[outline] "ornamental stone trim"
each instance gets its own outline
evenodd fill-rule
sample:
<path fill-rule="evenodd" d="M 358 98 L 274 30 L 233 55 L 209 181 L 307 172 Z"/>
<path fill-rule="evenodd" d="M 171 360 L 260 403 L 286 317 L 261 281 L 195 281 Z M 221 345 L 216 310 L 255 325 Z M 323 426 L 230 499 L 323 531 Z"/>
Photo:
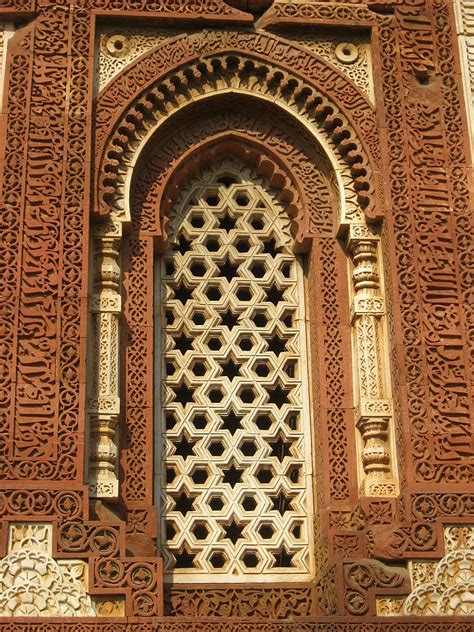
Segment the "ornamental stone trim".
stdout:
<path fill-rule="evenodd" d="M 90 373 L 88 385 L 89 453 L 89 484 L 91 496 L 114 499 L 118 498 L 118 433 L 120 409 L 119 361 L 120 347 L 120 314 L 122 309 L 120 292 L 121 270 L 119 259 L 122 227 L 120 223 L 109 222 L 95 227 L 92 240 L 93 273 L 92 294 L 90 301 L 91 321 L 90 333 L 91 347 L 89 363 Z"/>
<path fill-rule="evenodd" d="M 97 35 L 96 72 L 97 91 L 99 92 L 130 64 L 143 54 L 184 32 L 176 29 L 128 28 L 119 28 L 107 26 L 100 29 Z M 374 104 L 374 95 L 370 40 L 367 36 L 361 35 L 344 34 L 344 38 L 333 35 L 319 35 L 308 32 L 292 33 L 285 34 L 285 39 L 293 40 L 313 53 L 325 59 L 347 75 L 349 79 L 363 91 Z M 198 34 L 193 30 L 186 30 L 189 35 Z"/>
<path fill-rule="evenodd" d="M 356 388 L 356 426 L 360 434 L 362 444 L 360 448 L 362 468 L 360 475 L 361 493 L 367 496 L 394 496 L 399 492 L 396 481 L 395 452 L 393 441 L 393 415 L 391 397 L 390 375 L 383 358 L 387 356 L 388 343 L 385 331 L 385 304 L 381 283 L 382 274 L 379 253 L 379 235 L 365 224 L 354 224 L 349 225 L 347 243 L 352 262 L 353 300 L 351 310 L 352 329 L 354 340 L 354 368 Z"/>

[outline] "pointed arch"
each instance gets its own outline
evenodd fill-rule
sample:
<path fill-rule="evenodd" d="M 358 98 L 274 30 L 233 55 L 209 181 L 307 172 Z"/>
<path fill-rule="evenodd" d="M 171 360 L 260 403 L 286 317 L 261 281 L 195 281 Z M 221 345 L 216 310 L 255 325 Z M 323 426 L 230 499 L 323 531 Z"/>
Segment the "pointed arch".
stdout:
<path fill-rule="evenodd" d="M 241 157 L 256 167 L 258 172 L 268 177 L 272 188 L 281 190 L 289 216 L 293 219 L 297 240 L 301 245 L 307 236 L 318 233 L 330 234 L 334 233 L 339 211 L 339 190 L 336 174 L 321 150 L 304 131 L 291 125 L 291 119 L 283 114 L 279 116 L 277 125 L 270 119 L 268 110 L 255 105 L 249 114 L 249 102 L 221 97 L 215 99 L 213 112 L 201 102 L 175 117 L 161 128 L 159 135 L 137 163 L 130 184 L 130 200 L 133 220 L 143 230 L 152 231 L 161 238 L 166 231 L 155 211 L 158 207 L 164 222 L 177 185 L 217 154 L 227 151 Z M 345 195 L 346 216 L 357 213 L 356 192 L 352 190 Z"/>
<path fill-rule="evenodd" d="M 389 378 L 382 368 L 384 303 L 379 284 L 380 268 L 377 228 L 369 227 L 383 216 L 383 187 L 378 179 L 379 151 L 374 112 L 366 97 L 342 74 L 325 61 L 296 45 L 268 33 L 214 32 L 181 36 L 149 52 L 121 73 L 98 98 L 97 109 L 96 219 L 105 220 L 98 232 L 129 230 L 123 246 L 125 332 L 127 337 L 125 375 L 133 376 L 125 394 L 128 399 L 123 408 L 130 439 L 124 458 L 124 494 L 134 503 L 141 502 L 140 467 L 150 470 L 150 457 L 142 438 L 153 432 L 152 379 L 147 372 L 147 350 L 153 347 L 153 262 L 158 241 L 166 236 L 166 225 L 161 221 L 174 206 L 182 183 L 221 152 L 229 151 L 252 163 L 286 199 L 288 215 L 296 220 L 298 241 L 311 240 L 307 277 L 311 295 L 324 311 L 323 319 L 310 325 L 318 339 L 314 348 L 323 348 L 333 359 L 316 369 L 322 401 L 329 402 L 321 417 L 329 435 L 343 442 L 330 453 L 333 496 L 341 500 L 356 495 L 360 480 L 366 481 L 366 495 L 392 495 L 396 492 L 390 419 L 392 415 Z M 359 474 L 349 467 L 351 438 L 355 424 L 359 430 L 357 445 Z M 352 335 L 350 331 L 347 273 L 349 254 L 353 271 L 352 304 Z M 348 369 L 347 350 L 351 348 L 350 334 L 356 351 L 353 358 L 356 389 Z M 344 251 L 336 237 L 348 236 L 348 249 Z"/>
<path fill-rule="evenodd" d="M 191 103 L 223 93 L 247 95 L 278 107 L 292 116 L 295 122 L 309 130 L 332 158 L 336 171 L 346 171 L 352 180 L 361 206 L 368 220 L 373 221 L 383 216 L 383 201 L 379 199 L 383 188 L 378 181 L 379 153 L 374 111 L 364 94 L 338 70 L 325 61 L 301 47 L 265 33 L 252 34 L 237 32 L 213 32 L 190 36 L 180 36 L 145 54 L 116 78 L 98 98 L 97 107 L 98 130 L 96 135 L 98 164 L 95 209 L 98 215 L 107 216 L 112 210 L 128 221 L 127 183 L 137 157 L 165 120 Z"/>

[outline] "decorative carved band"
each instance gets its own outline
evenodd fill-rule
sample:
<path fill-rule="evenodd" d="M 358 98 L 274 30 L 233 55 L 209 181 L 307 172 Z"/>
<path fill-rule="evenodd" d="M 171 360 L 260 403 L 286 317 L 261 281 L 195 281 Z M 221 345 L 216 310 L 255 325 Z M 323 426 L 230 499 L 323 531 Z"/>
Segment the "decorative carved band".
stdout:
<path fill-rule="evenodd" d="M 364 3 L 347 1 L 343 2 L 305 2 L 300 0 L 296 2 L 289 2 L 285 0 L 276 0 L 270 8 L 261 18 L 258 22 L 258 26 L 262 28 L 279 28 L 289 26 L 328 25 L 326 24 L 344 26 L 348 25 L 371 26 L 376 24 L 377 17 Z M 386 2 L 388 0 L 381 0 L 381 4 Z"/>

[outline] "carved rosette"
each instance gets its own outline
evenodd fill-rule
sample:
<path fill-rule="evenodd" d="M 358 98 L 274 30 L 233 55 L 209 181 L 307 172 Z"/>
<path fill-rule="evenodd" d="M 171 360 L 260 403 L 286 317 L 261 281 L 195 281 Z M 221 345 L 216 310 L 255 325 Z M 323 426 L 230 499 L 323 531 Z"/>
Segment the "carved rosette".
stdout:
<path fill-rule="evenodd" d="M 379 236 L 365 224 L 354 224 L 349 225 L 348 248 L 352 261 L 353 298 L 351 312 L 354 342 L 356 425 L 361 437 L 361 461 L 362 469 L 361 492 L 367 496 L 396 496 L 397 488 L 394 477 L 390 429 L 393 414 L 390 393 L 389 378 L 384 366 L 383 358 L 388 356 L 383 327 L 383 318 L 385 314 L 385 304 L 380 285 L 380 264 L 378 254 Z"/>
<path fill-rule="evenodd" d="M 121 237 L 121 225 L 112 223 L 95 227 L 93 241 L 93 293 L 91 299 L 91 321 L 92 337 L 91 372 L 88 405 L 90 439 L 89 468 L 89 484 L 92 497 L 116 498 L 118 494 L 117 460 L 118 450 L 118 434 L 117 429 L 120 410 L 119 383 L 119 320 L 121 308 L 121 298 L 119 290 L 120 276 L 119 254 Z"/>

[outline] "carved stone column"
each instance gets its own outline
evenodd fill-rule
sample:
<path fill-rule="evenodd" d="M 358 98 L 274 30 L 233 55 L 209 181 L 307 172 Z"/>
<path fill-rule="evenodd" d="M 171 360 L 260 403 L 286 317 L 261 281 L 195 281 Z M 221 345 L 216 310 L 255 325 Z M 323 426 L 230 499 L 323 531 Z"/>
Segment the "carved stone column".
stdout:
<path fill-rule="evenodd" d="M 119 386 L 119 341 L 121 298 L 119 290 L 120 276 L 119 254 L 121 237 L 121 224 L 110 223 L 106 225 L 95 227 L 93 241 L 93 291 L 91 299 L 91 323 L 92 355 L 90 364 L 89 395 L 88 405 L 90 436 L 89 447 L 89 482 L 92 497 L 117 498 L 118 492 L 117 460 L 118 452 L 118 435 L 117 431 L 120 409 Z"/>
<path fill-rule="evenodd" d="M 378 256 L 378 245 L 379 237 L 364 224 L 351 224 L 349 228 L 348 248 L 353 264 L 352 280 L 353 284 L 353 300 L 351 314 L 354 342 L 356 423 L 362 440 L 361 457 L 361 492 L 367 496 L 391 496 L 397 493 L 393 470 L 393 456 L 391 448 L 390 433 L 393 414 L 389 378 L 386 366 L 388 351 L 385 339 L 382 320 L 385 315 L 385 305 L 380 286 L 380 274 Z"/>

